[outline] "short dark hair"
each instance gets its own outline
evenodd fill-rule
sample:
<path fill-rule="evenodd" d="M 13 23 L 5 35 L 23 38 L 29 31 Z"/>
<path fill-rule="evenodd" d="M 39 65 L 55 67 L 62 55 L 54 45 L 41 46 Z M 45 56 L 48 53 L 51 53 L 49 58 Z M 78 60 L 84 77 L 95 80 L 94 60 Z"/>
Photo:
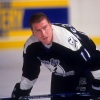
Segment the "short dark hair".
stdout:
<path fill-rule="evenodd" d="M 50 21 L 46 15 L 47 14 L 45 14 L 41 12 L 36 12 L 38 13 L 35 13 L 30 17 L 29 22 L 30 27 L 32 30 L 32 24 L 42 21 L 43 19 L 47 19 L 48 22 L 50 22 Z"/>

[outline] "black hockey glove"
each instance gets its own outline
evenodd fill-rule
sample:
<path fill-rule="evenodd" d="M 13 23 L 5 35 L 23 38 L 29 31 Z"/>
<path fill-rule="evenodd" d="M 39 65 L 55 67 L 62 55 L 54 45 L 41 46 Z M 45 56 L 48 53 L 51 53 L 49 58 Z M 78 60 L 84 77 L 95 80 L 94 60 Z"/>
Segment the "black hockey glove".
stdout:
<path fill-rule="evenodd" d="M 32 88 L 31 88 L 27 90 L 21 90 L 20 87 L 20 83 L 17 83 L 15 86 L 11 96 L 11 100 L 21 100 L 21 97 L 25 96 L 29 96 Z M 27 98 L 27 100 L 28 100 L 28 99 Z"/>
<path fill-rule="evenodd" d="M 91 94 L 93 98 L 93 100 L 100 100 L 100 80 L 95 79 L 93 82 L 92 87 L 92 93 Z"/>

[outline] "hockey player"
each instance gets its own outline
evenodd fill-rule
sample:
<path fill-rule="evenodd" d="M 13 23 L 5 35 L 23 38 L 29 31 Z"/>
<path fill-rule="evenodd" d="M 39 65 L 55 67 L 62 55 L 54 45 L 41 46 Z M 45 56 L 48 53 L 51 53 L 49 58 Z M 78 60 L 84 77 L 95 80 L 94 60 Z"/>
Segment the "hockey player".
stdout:
<path fill-rule="evenodd" d="M 31 90 L 34 84 L 38 78 L 38 76 L 40 72 L 40 68 L 41 64 L 42 64 L 48 68 L 52 73 L 51 86 L 51 94 L 72 92 L 90 92 L 93 97 L 94 98 L 98 98 L 100 95 L 100 74 L 96 77 L 95 74 L 100 68 L 100 52 L 97 50 L 95 45 L 91 39 L 83 33 L 79 31 L 78 31 L 73 27 L 69 25 L 65 24 L 51 24 L 50 21 L 44 13 L 38 12 L 40 13 L 33 14 L 30 18 L 29 23 L 33 34 L 32 34 L 26 42 L 24 47 L 23 54 L 23 65 L 22 72 L 23 70 L 21 81 L 15 85 L 14 89 L 12 93 L 12 99 L 17 100 L 20 98 L 18 97 L 30 95 Z M 72 96 L 74 97 L 52 97 L 51 100 L 76 100 L 77 97 L 77 100 L 89 100 L 89 98 L 87 98 Z"/>

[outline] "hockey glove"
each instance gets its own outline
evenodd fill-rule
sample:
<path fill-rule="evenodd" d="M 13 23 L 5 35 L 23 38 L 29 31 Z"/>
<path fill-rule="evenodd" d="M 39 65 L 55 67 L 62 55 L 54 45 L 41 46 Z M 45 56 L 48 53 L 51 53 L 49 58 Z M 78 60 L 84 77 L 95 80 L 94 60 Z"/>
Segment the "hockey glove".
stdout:
<path fill-rule="evenodd" d="M 94 100 L 100 100 L 100 80 L 95 79 L 93 82 L 92 87 L 92 93 L 91 94 Z"/>
<path fill-rule="evenodd" d="M 11 100 L 22 100 L 20 98 L 24 96 L 29 96 L 32 88 L 31 88 L 27 90 L 21 90 L 20 87 L 20 83 L 17 83 L 15 86 L 11 96 Z"/>

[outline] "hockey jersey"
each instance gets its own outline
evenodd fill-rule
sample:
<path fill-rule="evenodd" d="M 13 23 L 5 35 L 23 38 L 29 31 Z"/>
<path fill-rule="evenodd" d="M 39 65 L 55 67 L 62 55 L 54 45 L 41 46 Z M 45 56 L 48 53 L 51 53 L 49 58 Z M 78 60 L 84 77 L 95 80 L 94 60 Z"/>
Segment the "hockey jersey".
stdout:
<path fill-rule="evenodd" d="M 82 32 L 78 31 L 73 27 L 67 24 L 61 24 L 57 23 L 59 24 L 52 24 L 53 30 L 53 40 L 51 44 L 50 45 L 46 45 L 40 42 L 34 35 L 34 34 L 30 36 L 28 40 L 26 41 L 23 52 L 23 69 L 21 84 L 22 87 L 25 82 L 30 84 L 29 88 L 34 84 L 40 72 L 40 66 L 43 65 L 47 67 L 50 71 L 56 75 L 59 75 L 63 77 L 67 77 L 76 75 L 80 73 L 86 69 L 95 70 L 95 67 L 94 67 L 98 62 L 97 61 L 96 56 L 96 47 L 93 41 L 87 36 Z M 97 62 L 95 64 L 94 62 Z"/>

